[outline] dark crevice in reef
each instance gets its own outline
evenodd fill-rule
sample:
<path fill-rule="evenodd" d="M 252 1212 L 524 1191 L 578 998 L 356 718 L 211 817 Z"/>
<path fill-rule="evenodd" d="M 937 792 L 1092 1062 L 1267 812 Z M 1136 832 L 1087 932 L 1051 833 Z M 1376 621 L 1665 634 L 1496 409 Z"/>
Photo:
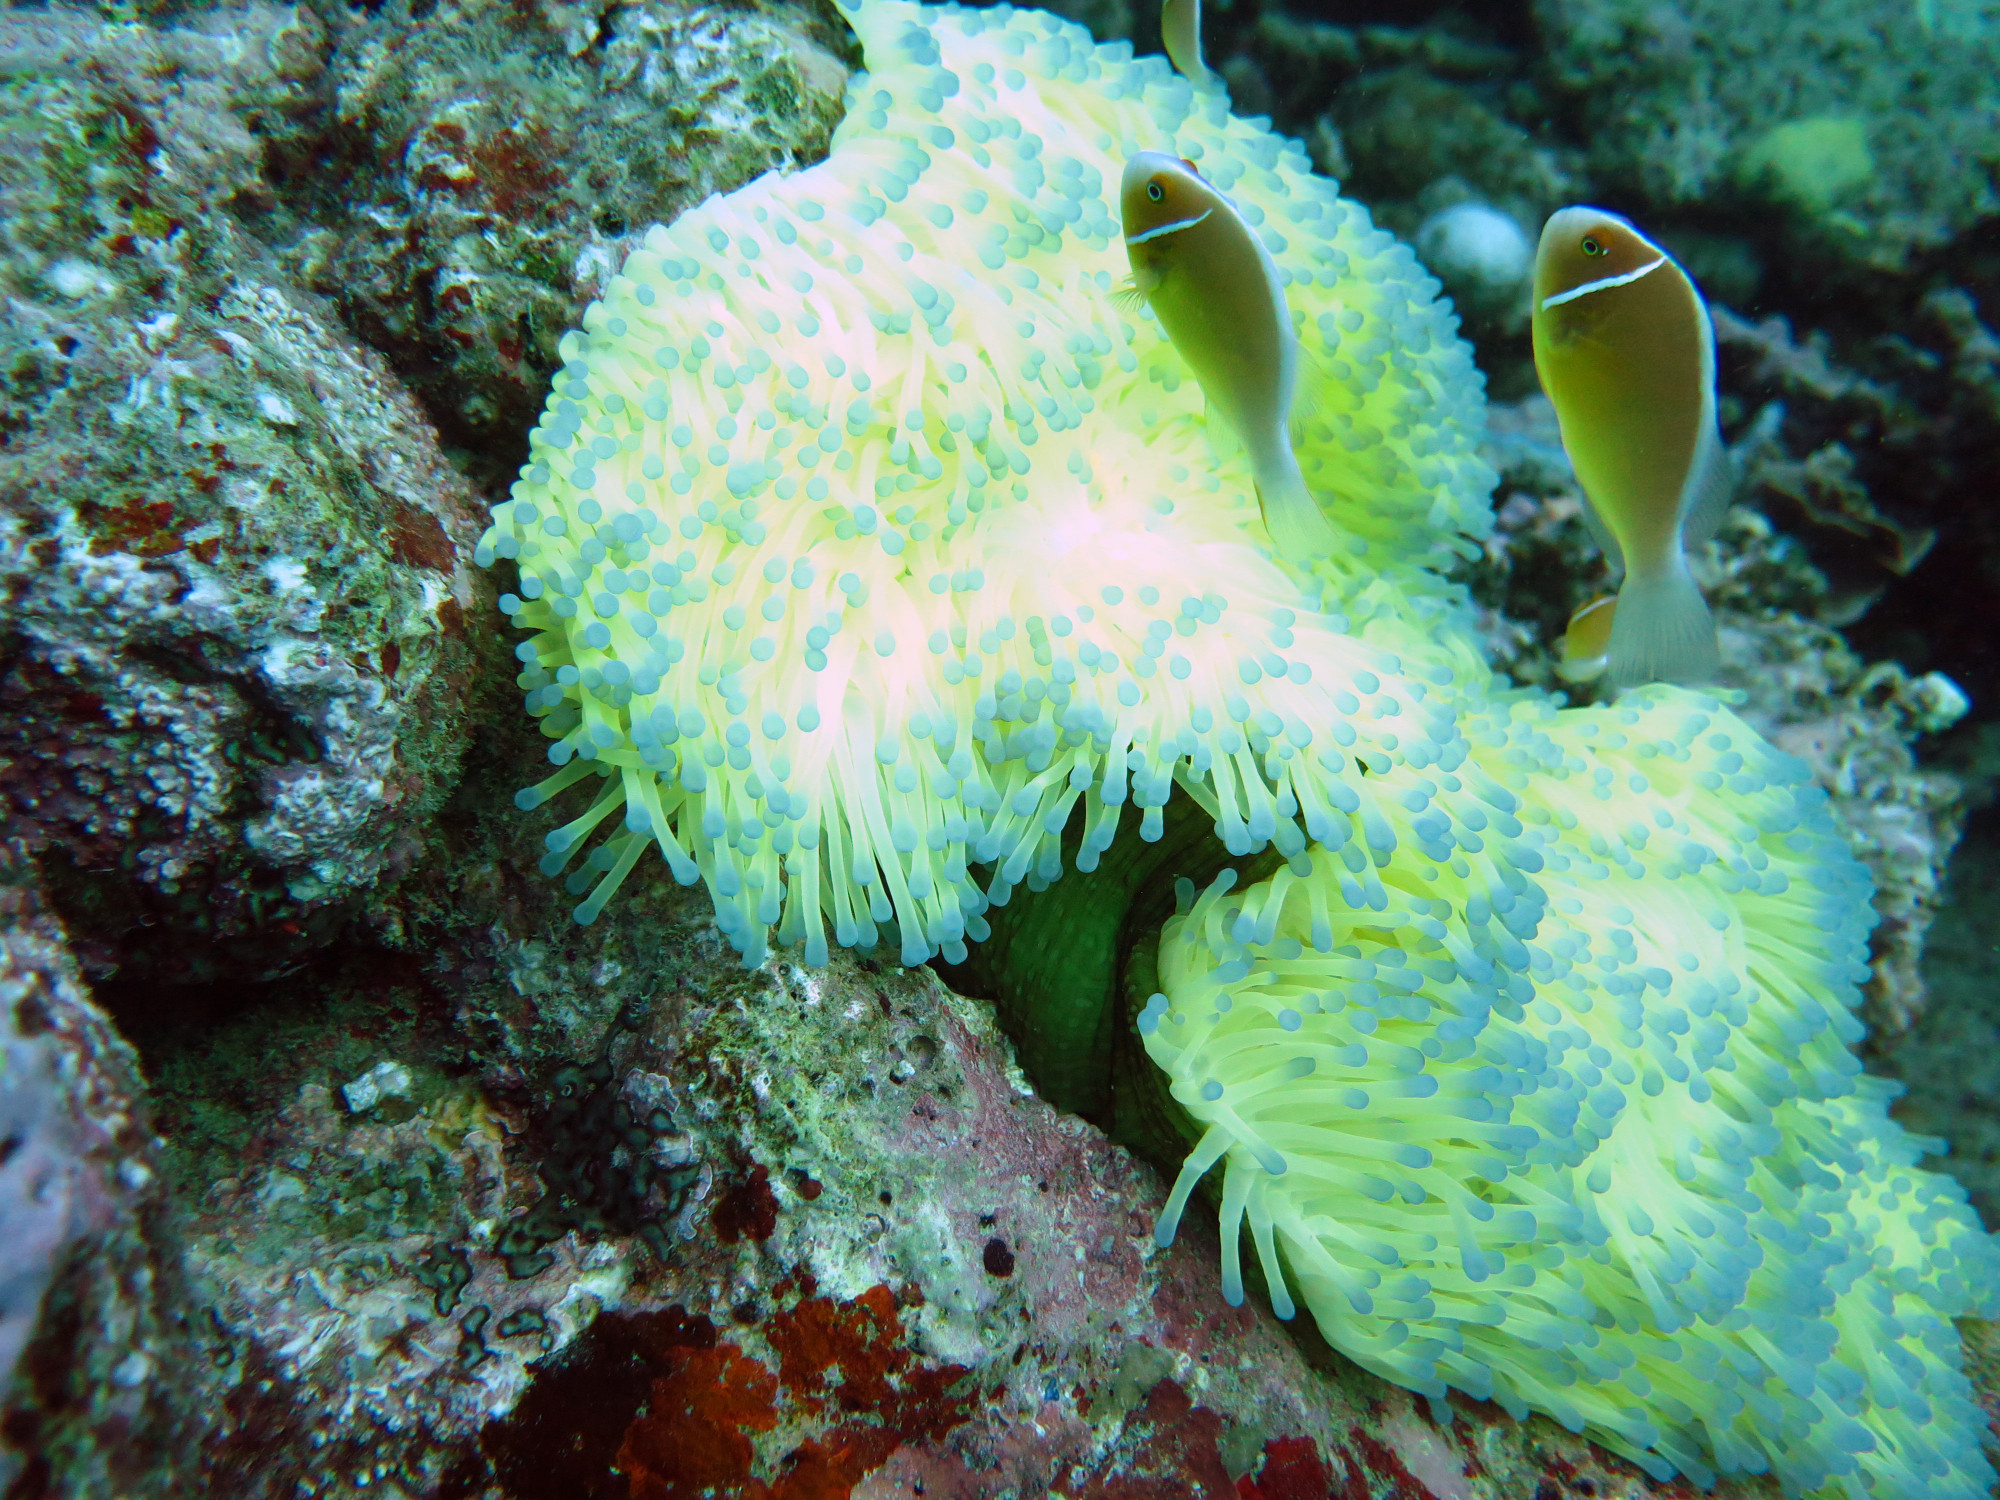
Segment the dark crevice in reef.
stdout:
<path fill-rule="evenodd" d="M 129 992 L 155 998 L 138 1002 L 139 1025 L 157 1008 L 159 992 L 197 994 L 212 988 L 228 990 L 248 973 L 253 990 L 280 979 L 295 984 L 301 968 L 300 951 L 327 944 L 355 914 L 356 901 L 311 908 L 291 898 L 279 876 L 254 867 L 217 879 L 211 867 L 193 866 L 171 891 L 133 879 L 130 859 L 104 865 L 87 863 L 53 843 L 42 854 L 39 869 L 47 899 L 68 927 L 85 973 L 101 993 Z M 150 812 L 135 822 L 140 837 L 171 835 L 174 821 Z"/>
<path fill-rule="evenodd" d="M 302 1084 L 315 1081 L 336 1090 L 385 1058 L 422 1057 L 453 1072 L 470 1071 L 475 1061 L 454 1028 L 451 1002 L 419 959 L 359 942 L 340 946 L 285 977 L 261 983 L 236 981 L 169 986 L 121 975 L 98 986 L 96 996 L 137 1051 L 149 1081 L 156 1126 L 171 1144 L 167 1174 L 198 1198 L 208 1184 L 240 1164 L 262 1128 L 293 1100 Z"/>

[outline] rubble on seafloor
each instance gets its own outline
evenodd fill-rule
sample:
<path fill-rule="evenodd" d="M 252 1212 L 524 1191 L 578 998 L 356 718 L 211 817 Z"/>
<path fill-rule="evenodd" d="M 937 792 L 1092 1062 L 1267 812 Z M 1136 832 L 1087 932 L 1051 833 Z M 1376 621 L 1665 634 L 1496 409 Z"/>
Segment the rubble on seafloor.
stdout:
<path fill-rule="evenodd" d="M 1211 1228 L 1158 1249 L 1159 1172 L 1034 1096 L 985 1004 L 865 956 L 742 971 L 693 893 L 637 876 L 618 923 L 575 928 L 509 799 L 536 745 L 494 702 L 509 671 L 483 580 L 466 566 L 485 482 L 505 474 L 561 333 L 643 222 L 823 147 L 846 75 L 838 30 L 809 8 L 723 12 L 535 4 L 318 10 L 254 5 L 112 23 L 61 8 L 0 17 L 11 88 L 0 100 L 1 273 L 11 300 L 0 394 L 0 560 L 9 594 L 0 780 L 19 837 L 0 870 L 1 1121 L 0 1214 L 27 1231 L 0 1281 L 0 1355 L 20 1354 L 0 1409 L 0 1485 L 10 1496 L 843 1496 L 1432 1494 L 1450 1497 L 1655 1493 L 1637 1471 L 1554 1426 L 1459 1398 L 1451 1425 L 1264 1310 L 1223 1304 Z M 1822 622 L 1839 588 L 1757 510 L 1742 509 L 1702 561 L 1746 714 L 1814 768 L 1883 889 L 1869 1017 L 1882 1036 L 1925 1025 L 1917 963 L 1959 817 L 1959 789 L 1910 750 L 1957 711 L 1947 683 L 1860 659 Z M 1356 70 L 1397 73 L 1339 117 L 1366 170 L 1453 176 L 1529 219 L 1576 179 L 1490 98 L 1435 96 L 1458 135 L 1421 140 L 1423 79 L 1473 79 L 1496 64 L 1479 44 L 1389 30 L 1352 34 Z M 1521 681 L 1546 684 L 1550 626 L 1599 583 L 1545 410 L 1496 410 L 1502 529 L 1476 576 L 1496 657 Z M 1724 325 L 1743 360 L 1769 349 L 1796 423 L 1862 400 L 1838 370 L 1820 397 L 1789 328 Z M 1870 476 L 1840 466 L 1813 448 L 1772 447 L 1764 480 L 1864 523 Z M 1967 1327 L 1983 1390 L 2000 1390 L 1993 1331 Z M 1970 391 L 1983 348 L 1971 313 L 1956 367 Z M 1911 1123 L 1942 1130 L 1958 1117 L 1920 1093 Z M 1409 212 L 1471 200 L 1447 182 Z"/>

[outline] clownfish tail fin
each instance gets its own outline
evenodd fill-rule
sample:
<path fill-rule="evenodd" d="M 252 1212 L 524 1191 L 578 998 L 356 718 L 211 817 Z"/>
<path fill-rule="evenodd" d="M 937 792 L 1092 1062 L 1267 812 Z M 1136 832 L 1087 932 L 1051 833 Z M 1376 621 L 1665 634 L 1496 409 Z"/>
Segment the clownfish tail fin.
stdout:
<path fill-rule="evenodd" d="M 1714 621 L 1678 547 L 1661 568 L 1645 571 L 1629 570 L 1619 594 L 1609 647 L 1609 673 L 1616 686 L 1627 687 L 1649 682 L 1699 683 L 1713 680 L 1720 666 Z"/>

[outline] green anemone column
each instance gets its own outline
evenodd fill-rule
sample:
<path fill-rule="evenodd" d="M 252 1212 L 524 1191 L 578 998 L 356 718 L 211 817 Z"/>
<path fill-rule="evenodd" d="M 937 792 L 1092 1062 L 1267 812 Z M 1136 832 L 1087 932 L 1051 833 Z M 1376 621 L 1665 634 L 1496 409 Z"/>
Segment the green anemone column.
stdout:
<path fill-rule="evenodd" d="M 1114 841 L 1092 873 L 1072 873 L 1039 891 L 1018 888 L 1006 904 L 985 912 L 991 932 L 962 965 L 938 966 L 956 989 L 992 1000 L 1029 1079 L 1047 1100 L 1112 1132 L 1125 1121 L 1124 1092 L 1113 1085 L 1119 1053 L 1142 1068 L 1152 1067 L 1137 1046 L 1116 1044 L 1123 967 L 1137 927 L 1153 933 L 1175 908 L 1175 884 L 1183 878 L 1202 888 L 1224 867 L 1251 864 L 1228 857 L 1217 843 L 1211 815 L 1178 790 L 1165 809 L 1163 837 L 1153 843 L 1141 840 L 1138 815 L 1128 809 Z M 1065 864 L 1074 864 L 1078 840 L 1065 839 Z"/>

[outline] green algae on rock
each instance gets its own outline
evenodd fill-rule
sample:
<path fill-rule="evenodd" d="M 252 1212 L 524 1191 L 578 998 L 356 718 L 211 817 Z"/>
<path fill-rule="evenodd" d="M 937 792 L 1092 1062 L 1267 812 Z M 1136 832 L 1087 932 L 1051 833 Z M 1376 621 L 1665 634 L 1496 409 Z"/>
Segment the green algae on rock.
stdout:
<path fill-rule="evenodd" d="M 558 770 L 518 800 L 528 809 L 583 784 L 589 804 L 549 837 L 545 873 L 566 877 L 588 923 L 655 847 L 683 882 L 706 881 L 723 931 L 753 965 L 775 935 L 814 963 L 897 928 L 904 962 L 963 957 L 996 904 L 1097 866 L 1133 803 L 1140 846 L 1161 839 L 1176 790 L 1213 823 L 1210 862 L 1273 851 L 1240 901 L 1213 884 L 1162 935 L 1159 994 L 1140 1017 L 1148 1049 L 1201 1134 L 1161 1233 L 1204 1170 L 1223 1159 L 1226 1287 L 1240 1299 L 1236 1239 L 1247 1221 L 1280 1313 L 1296 1284 L 1335 1347 L 1440 1400 L 1447 1386 L 1548 1412 L 1662 1473 L 1777 1469 L 1785 1488 L 1976 1495 L 1989 1476 L 1949 1319 L 1990 1299 L 1994 1253 L 1951 1182 L 1910 1169 L 1915 1152 L 1847 1050 L 1869 919 L 1864 881 L 1793 764 L 1705 697 L 1660 689 L 1591 711 L 1493 687 L 1462 596 L 1437 571 L 1488 526 L 1477 381 L 1427 278 L 1287 146 L 1149 64 L 1035 13 L 938 11 L 884 1 L 853 12 L 869 61 L 824 167 L 759 182 L 650 233 L 574 336 L 525 470 L 478 553 L 520 565 L 521 682 Z M 1186 371 L 1150 322 L 1120 318 L 1108 296 L 1122 261 L 1107 186 L 1139 148 L 1194 158 L 1264 234 L 1327 388 L 1298 452 L 1346 546 L 1331 559 L 1271 558 L 1240 457 L 1212 439 Z"/>
<path fill-rule="evenodd" d="M 1852 116 L 1829 114 L 1791 120 L 1767 130 L 1743 152 L 1737 171 L 1740 179 L 1808 212 L 1824 216 L 1845 199 L 1860 195 L 1872 182 L 1878 169 L 1869 148 L 1866 122 Z"/>

